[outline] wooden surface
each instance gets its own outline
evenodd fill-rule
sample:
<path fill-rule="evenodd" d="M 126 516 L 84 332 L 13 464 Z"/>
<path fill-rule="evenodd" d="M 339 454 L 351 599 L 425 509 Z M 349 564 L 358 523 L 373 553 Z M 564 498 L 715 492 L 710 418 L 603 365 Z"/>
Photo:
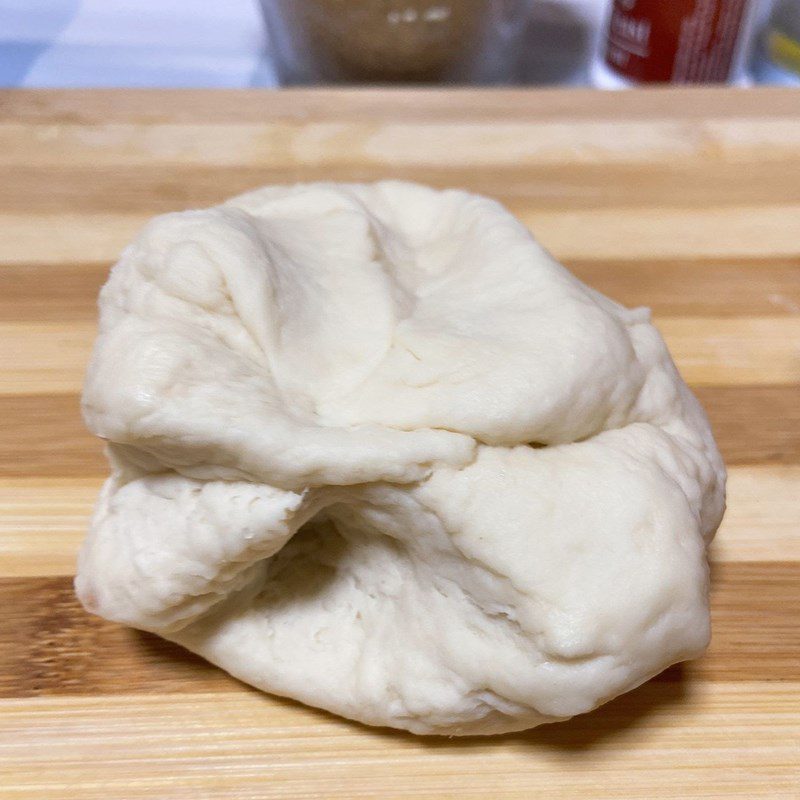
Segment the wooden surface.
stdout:
<path fill-rule="evenodd" d="M 281 93 L 25 92 L 0 94 L 0 518 L 0 795 L 4 798 L 487 798 L 800 798 L 800 94 L 787 91 L 695 90 L 613 94 L 582 92 L 333 92 Z M 111 261 L 148 215 L 207 204 L 264 183 L 319 179 L 370 180 L 389 176 L 477 190 L 499 198 L 584 280 L 626 304 L 650 304 L 683 373 L 707 408 L 730 470 L 729 511 L 713 549 L 713 643 L 704 660 L 678 667 L 592 714 L 530 732 L 487 740 L 435 740 L 368 728 L 250 690 L 176 647 L 84 614 L 71 593 L 74 556 L 96 491 L 106 471 L 99 444 L 84 433 L 77 408 L 82 372 L 93 335 L 96 294 Z"/>

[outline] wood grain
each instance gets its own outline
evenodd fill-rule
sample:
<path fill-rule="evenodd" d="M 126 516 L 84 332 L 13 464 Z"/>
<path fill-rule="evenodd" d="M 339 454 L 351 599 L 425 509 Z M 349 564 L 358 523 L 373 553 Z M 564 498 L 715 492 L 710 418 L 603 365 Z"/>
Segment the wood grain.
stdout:
<path fill-rule="evenodd" d="M 727 464 L 784 463 L 797 463 L 800 459 L 800 384 L 786 386 L 693 386 L 694 390 L 709 417 L 714 434 Z"/>
<path fill-rule="evenodd" d="M 83 378 L 97 328 L 94 323 L 37 322 L 29 323 L 8 322 L 0 324 L 0 361 L 4 366 L 0 376 L 0 395 L 15 395 L 68 393 L 75 394 L 81 391 Z"/>
<path fill-rule="evenodd" d="M 108 471 L 100 442 L 86 431 L 80 415 L 78 394 L 0 394 L 0 419 L 13 420 L 13 425 L 0 426 L 0 477 L 71 476 L 75 475 L 102 476 Z M 717 442 L 728 465 L 757 464 L 800 464 L 800 384 L 785 386 L 708 386 L 694 387 L 710 418 Z"/>
<path fill-rule="evenodd" d="M 784 561 L 791 564 L 800 560 L 800 467 L 759 465 L 751 467 L 728 467 L 727 496 L 728 507 L 723 522 L 711 547 L 712 562 L 753 561 Z"/>
<path fill-rule="evenodd" d="M 294 703 L 249 692 L 196 695 L 118 695 L 114 697 L 49 697 L 6 700 L 0 723 L 0 779 L 19 787 L 22 776 L 27 788 L 11 795 L 100 800 L 115 797 L 137 800 L 155 796 L 233 798 L 441 798 L 445 800 L 483 800 L 487 797 L 530 797 L 531 787 L 541 787 L 544 796 L 565 800 L 581 797 L 636 800 L 734 797 L 796 800 L 799 786 L 796 772 L 800 683 L 665 683 L 651 682 L 592 714 L 517 735 L 486 739 L 455 740 L 422 738 L 384 730 L 369 730 Z"/>
<path fill-rule="evenodd" d="M 794 385 L 800 383 L 800 314 L 787 316 L 722 318 L 704 317 L 668 317 L 654 319 L 684 379 L 693 386 L 721 385 Z M 0 374 L 0 395 L 59 394 L 80 392 L 84 373 L 96 332 L 94 322 L 0 322 L 0 360 L 6 365 Z"/>
<path fill-rule="evenodd" d="M 0 166 L 29 165 L 59 167 L 67 161 L 71 166 L 170 165 L 212 167 L 280 167 L 291 161 L 298 167 L 347 164 L 436 168 L 525 167 L 532 164 L 638 164 L 651 165 L 680 158 L 701 160 L 701 169 L 714 158 L 739 161 L 755 157 L 762 161 L 782 161 L 800 144 L 800 124 L 795 120 L 761 118 L 718 119 L 710 116 L 690 126 L 676 119 L 550 120 L 383 121 L 277 120 L 267 127 L 263 121 L 227 123 L 60 123 L 56 124 L 0 123 Z M 758 147 L 766 140 L 773 144 L 766 156 Z"/>
<path fill-rule="evenodd" d="M 666 89 L 642 92 L 336 90 L 269 92 L 0 92 L 0 319 L 0 766 L 0 797 L 20 800 L 178 798 L 522 798 L 800 798 L 800 264 L 800 107 L 796 92 L 782 90 Z M 87 435 L 79 415 L 79 390 L 95 327 L 96 292 L 122 248 L 152 214 L 215 203 L 260 184 L 318 180 L 368 181 L 388 177 L 461 187 L 500 198 L 583 280 L 626 305 L 649 305 L 681 369 L 707 410 L 729 470 L 728 514 L 711 549 L 713 640 L 706 658 L 670 670 L 592 714 L 522 734 L 487 740 L 430 740 L 365 727 L 250 689 L 178 647 L 85 614 L 71 591 L 77 550 L 106 468 L 101 443 Z"/>
<path fill-rule="evenodd" d="M 634 206 L 549 211 L 523 199 L 510 204 L 510 209 L 537 234 L 537 238 L 558 257 L 564 259 L 609 259 L 736 258 L 796 258 L 800 253 L 797 232 L 800 227 L 800 203 L 765 205 L 708 206 L 697 208 Z M 69 263 L 88 261 L 113 261 L 150 217 L 150 213 L 72 212 L 44 214 L 0 213 L 0 262 L 13 264 L 34 261 Z"/>
<path fill-rule="evenodd" d="M 74 595 L 71 578 L 0 578 L 0 606 L 8 610 L 0 620 L 0 697 L 22 697 L 55 694 L 98 694 L 178 692 L 241 690 L 238 683 L 190 654 L 151 635 L 130 631 L 85 613 Z M 684 667 L 681 679 L 720 681 L 757 681 L 768 675 L 771 680 L 799 680 L 797 654 L 800 647 L 800 627 L 796 622 L 796 610 L 800 605 L 800 563 L 763 562 L 715 563 L 712 602 L 713 641 L 705 657 Z M 759 626 L 742 626 L 755 615 Z M 670 680 L 675 677 L 667 671 L 663 679 Z"/>
<path fill-rule="evenodd" d="M 18 576 L 57 576 L 74 574 L 78 547 L 85 534 L 92 508 L 102 482 L 102 478 L 68 478 L 63 476 L 59 478 L 36 477 L 11 480 L 0 479 L 0 577 Z"/>
<path fill-rule="evenodd" d="M 6 91 L 0 97 L 0 121 L 31 124 L 86 124 L 147 123 L 152 125 L 184 123 L 210 124 L 239 122 L 269 125 L 285 120 L 308 121 L 432 122 L 516 120 L 583 122 L 668 119 L 693 124 L 711 119 L 756 120 L 779 119 L 797 125 L 797 95 L 792 89 L 762 88 L 755 92 L 703 87 L 680 88 L 664 87 L 609 97 L 591 90 L 537 91 L 515 89 L 484 91 L 441 89 L 308 89 L 296 91 L 269 92 L 140 90 Z"/>
<path fill-rule="evenodd" d="M 0 419 L 13 419 L 14 425 L 0 426 L 0 477 L 15 476 L 101 476 L 107 472 L 107 463 L 104 457 L 101 442 L 89 434 L 84 425 L 80 413 L 80 398 L 77 394 L 54 395 L 41 394 L 29 395 L 0 395 Z"/>
<path fill-rule="evenodd" d="M 48 578 L 0 579 L 0 598 L 12 611 L 0 624 L 0 697 L 24 697 L 57 694 L 80 695 L 175 692 L 192 693 L 207 691 L 240 691 L 240 686 L 236 681 L 198 657 L 153 635 L 131 630 L 85 613 L 75 597 L 71 577 Z"/>
<path fill-rule="evenodd" d="M 645 306 L 651 308 L 656 317 L 699 317 L 705 315 L 718 319 L 725 317 L 762 317 L 800 314 L 800 257 L 783 259 L 720 259 L 652 260 L 567 261 L 566 265 L 583 281 L 628 307 Z"/>
<path fill-rule="evenodd" d="M 783 318 L 739 317 L 735 318 L 658 318 L 654 320 L 665 340 L 672 356 L 684 379 L 692 386 L 721 385 L 800 384 L 800 315 Z"/>
<path fill-rule="evenodd" d="M 626 306 L 649 306 L 657 317 L 754 317 L 800 315 L 800 256 L 795 258 L 767 259 L 606 260 L 566 260 L 566 266 L 583 281 Z M 61 263 L 5 264 L 0 271 L 0 321 L 29 322 L 92 322 L 96 316 L 98 291 L 108 276 L 110 262 Z"/>
<path fill-rule="evenodd" d="M 97 294 L 108 276 L 111 264 L 90 262 L 73 264 L 51 264 L 43 263 L 21 264 L 6 264 L 0 267 L 0 322 L 11 322 L 38 323 L 93 322 L 97 315 Z"/>
<path fill-rule="evenodd" d="M 460 166 L 367 163 L 359 159 L 343 163 L 298 164 L 285 160 L 277 165 L 224 166 L 159 164 L 73 166 L 69 163 L 43 167 L 0 164 L 0 181 L 7 191 L 0 198 L 0 212 L 14 213 L 23 210 L 32 214 L 56 214 L 66 208 L 96 213 L 156 213 L 213 205 L 231 196 L 267 184 L 320 180 L 361 182 L 390 178 L 422 182 L 441 188 L 466 187 L 497 198 L 517 212 L 618 207 L 621 212 L 651 199 L 657 191 L 660 205 L 699 209 L 711 205 L 724 207 L 755 203 L 796 205 L 800 200 L 800 168 L 782 161 L 755 163 L 750 160 L 710 161 L 702 158 L 689 162 L 666 159 L 660 162 L 562 164 L 550 163 L 472 166 L 467 176 Z M 760 180 L 756 186 L 742 185 L 742 169 L 757 168 Z M 537 138 L 537 130 L 525 132 L 525 139 Z"/>
<path fill-rule="evenodd" d="M 105 474 L 105 469 L 95 478 L 69 478 L 65 467 L 61 466 L 61 477 L 41 477 L 42 469 L 36 477 L 0 478 L 0 577 L 33 577 L 70 575 L 74 572 L 78 547 L 84 535 L 94 501 Z M 800 496 L 797 491 L 800 481 L 800 465 L 794 466 L 759 464 L 755 466 L 732 466 L 728 471 L 728 511 L 709 553 L 714 563 L 744 562 L 800 561 Z"/>
<path fill-rule="evenodd" d="M 0 478 L 0 577 L 20 577 L 73 575 L 78 547 L 84 535 L 93 503 L 103 478 L 69 478 L 61 477 Z M 710 550 L 714 562 L 800 560 L 800 500 L 795 489 L 800 483 L 800 467 L 759 466 L 730 468 L 728 482 L 728 513 Z"/>

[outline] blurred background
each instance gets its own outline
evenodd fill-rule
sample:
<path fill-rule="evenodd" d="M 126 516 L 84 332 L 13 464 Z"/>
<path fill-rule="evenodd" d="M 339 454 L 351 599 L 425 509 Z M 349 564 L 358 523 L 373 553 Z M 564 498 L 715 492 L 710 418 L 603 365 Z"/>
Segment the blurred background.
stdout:
<path fill-rule="evenodd" d="M 190 0 L 0 0 L 0 85 L 8 87 L 268 87 L 283 85 L 424 83 L 504 85 L 563 85 L 620 88 L 645 83 L 800 84 L 800 0 L 260 0 L 197 1 Z"/>

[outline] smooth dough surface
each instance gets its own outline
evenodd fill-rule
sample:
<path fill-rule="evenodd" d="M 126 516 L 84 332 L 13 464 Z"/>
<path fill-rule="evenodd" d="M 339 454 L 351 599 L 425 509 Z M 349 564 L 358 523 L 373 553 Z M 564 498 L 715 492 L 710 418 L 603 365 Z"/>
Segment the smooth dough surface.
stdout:
<path fill-rule="evenodd" d="M 725 473 L 704 413 L 680 378 L 646 309 L 627 310 L 584 285 L 557 263 L 501 205 L 484 197 L 397 182 L 368 185 L 318 184 L 263 188 L 211 209 L 164 215 L 150 222 L 114 268 L 100 298 L 100 328 L 85 386 L 83 409 L 89 428 L 107 441 L 113 473 L 104 487 L 79 562 L 76 590 L 88 610 L 181 643 L 250 684 L 363 722 L 437 734 L 482 734 L 517 730 L 590 710 L 676 662 L 701 655 L 709 640 L 707 546 L 723 515 Z"/>

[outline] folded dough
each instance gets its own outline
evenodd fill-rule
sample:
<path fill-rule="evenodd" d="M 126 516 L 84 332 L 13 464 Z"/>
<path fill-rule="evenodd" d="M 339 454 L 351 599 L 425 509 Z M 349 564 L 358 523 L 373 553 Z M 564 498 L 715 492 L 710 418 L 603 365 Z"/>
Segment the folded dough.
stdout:
<path fill-rule="evenodd" d="M 370 185 L 318 184 L 263 188 L 211 209 L 158 216 L 123 254 L 100 295 L 100 330 L 85 384 L 83 410 L 90 430 L 107 440 L 113 474 L 104 487 L 80 560 L 76 589 L 88 610 L 178 642 L 257 687 L 368 723 L 436 734 L 486 734 L 521 729 L 590 710 L 674 663 L 701 654 L 709 638 L 707 546 L 724 512 L 724 469 L 700 406 L 681 380 L 645 309 L 627 310 L 583 285 L 549 256 L 502 206 L 484 197 L 396 182 Z"/>

